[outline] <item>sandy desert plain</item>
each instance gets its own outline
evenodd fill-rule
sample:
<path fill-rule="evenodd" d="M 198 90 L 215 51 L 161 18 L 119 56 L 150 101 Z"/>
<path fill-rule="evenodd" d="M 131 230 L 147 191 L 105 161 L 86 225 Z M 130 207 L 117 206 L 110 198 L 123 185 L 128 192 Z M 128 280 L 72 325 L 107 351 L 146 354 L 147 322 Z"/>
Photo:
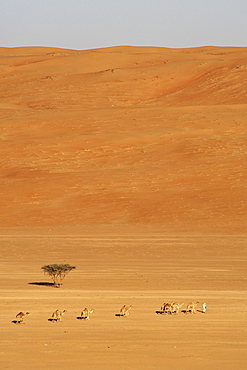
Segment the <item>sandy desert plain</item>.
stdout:
<path fill-rule="evenodd" d="M 247 294 L 246 212 L 247 72 L 247 48 L 208 47 L 185 49 L 176 49 L 122 46 L 111 48 L 81 51 L 46 48 L 0 48 L 1 179 L 0 226 L 0 326 L 1 330 L 0 353 L 1 369 L 83 369 L 87 370 L 144 369 L 247 369 Z M 199 301 L 198 310 L 205 301 L 208 308 L 207 313 L 169 315 L 156 313 L 164 302 L 177 302 L 187 304 L 191 301 Z M 68 263 L 77 267 L 65 279 L 60 289 L 47 285 L 52 280 L 43 274 L 41 266 L 53 263 Z M 60 322 L 49 322 L 50 315 L 57 309 L 68 310 Z M 30 312 L 24 324 L 16 325 L 11 322 L 19 311 Z M 77 316 L 86 307 L 95 309 L 90 320 L 77 320 Z M 115 317 L 124 304 L 133 306 L 128 317 Z"/>

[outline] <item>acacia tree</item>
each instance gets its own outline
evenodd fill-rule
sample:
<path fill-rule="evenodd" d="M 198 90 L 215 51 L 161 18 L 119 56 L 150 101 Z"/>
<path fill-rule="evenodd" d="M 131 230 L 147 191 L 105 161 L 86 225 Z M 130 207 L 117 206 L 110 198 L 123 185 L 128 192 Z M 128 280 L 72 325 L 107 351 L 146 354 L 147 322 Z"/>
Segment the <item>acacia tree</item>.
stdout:
<path fill-rule="evenodd" d="M 51 265 L 46 265 L 41 268 L 44 272 L 45 274 L 49 275 L 52 279 L 54 283 L 54 286 L 58 288 L 62 284 L 61 282 L 70 271 L 76 268 L 75 266 L 72 266 L 68 264 L 49 264 Z"/>

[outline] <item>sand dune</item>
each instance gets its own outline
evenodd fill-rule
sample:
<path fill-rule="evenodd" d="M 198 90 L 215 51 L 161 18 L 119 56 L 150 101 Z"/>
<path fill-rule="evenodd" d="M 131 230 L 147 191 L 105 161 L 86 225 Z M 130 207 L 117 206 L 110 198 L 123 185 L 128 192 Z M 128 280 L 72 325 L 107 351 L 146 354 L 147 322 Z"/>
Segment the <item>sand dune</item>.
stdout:
<path fill-rule="evenodd" d="M 0 290 L 2 306 L 0 317 L 2 336 L 1 350 L 3 368 L 18 369 L 42 369 L 57 366 L 62 369 L 155 369 L 167 366 L 190 369 L 245 369 L 247 339 L 244 331 L 246 299 L 246 178 L 247 48 L 226 48 L 210 47 L 179 49 L 122 46 L 113 48 L 80 51 L 51 48 L 0 48 L 1 184 L 0 220 L 1 258 Z M 163 316 L 155 313 L 164 302 L 188 302 L 192 300 L 209 303 L 207 314 Z M 75 264 L 78 268 L 67 277 L 61 290 L 40 284 L 49 282 L 40 269 L 45 263 L 65 263 Z M 56 309 L 67 310 L 62 323 L 52 324 L 47 319 Z M 85 307 L 96 309 L 88 323 L 75 319 Z M 15 325 L 11 323 L 19 311 L 32 313 L 25 319 L 26 325 Z M 133 306 L 130 315 L 124 319 L 114 316 L 124 304 Z"/>
<path fill-rule="evenodd" d="M 1 222 L 3 226 L 49 225 L 83 223 L 156 223 L 187 229 L 208 228 L 221 231 L 241 231 L 244 226 L 246 193 L 244 189 L 246 177 L 243 165 L 246 158 L 246 133 L 245 120 L 247 95 L 246 90 L 246 50 L 242 48 L 206 48 L 178 50 L 151 48 L 119 47 L 79 52 L 57 49 L 35 48 L 1 49 L 3 70 L 1 82 L 3 126 L 1 136 L 4 202 Z"/>

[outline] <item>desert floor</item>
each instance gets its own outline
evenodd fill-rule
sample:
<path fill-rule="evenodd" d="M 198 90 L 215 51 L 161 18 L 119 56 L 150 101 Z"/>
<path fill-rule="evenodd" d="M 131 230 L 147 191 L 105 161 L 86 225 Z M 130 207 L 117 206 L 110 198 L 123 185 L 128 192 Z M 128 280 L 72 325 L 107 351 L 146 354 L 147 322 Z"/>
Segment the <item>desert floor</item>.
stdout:
<path fill-rule="evenodd" d="M 247 321 L 246 316 L 247 298 L 246 205 L 247 201 L 246 180 L 247 48 L 206 48 L 183 49 L 117 47 L 84 51 L 41 48 L 0 48 L 0 113 L 1 117 L 0 148 L 1 152 L 0 213 L 0 323 L 1 330 L 0 357 L 1 369 L 108 369 L 162 369 L 168 366 L 174 369 L 247 369 Z M 51 279 L 43 274 L 41 266 L 53 263 L 68 263 L 77 267 L 65 278 L 59 290 L 51 286 Z M 196 314 L 163 315 L 156 313 L 164 302 L 184 303 L 183 310 L 190 301 L 199 302 Z M 67 310 L 61 322 L 50 322 L 49 318 L 56 309 Z M 84 307 L 95 309 L 90 320 L 77 320 Z M 12 322 L 19 311 L 30 312 L 23 324 L 17 325 Z M 128 317 L 116 316 L 124 304 L 133 306 Z M 200 313 L 204 301 L 208 308 L 206 313 Z"/>
<path fill-rule="evenodd" d="M 124 231 L 100 233 L 78 233 L 67 234 L 63 231 L 35 233 L 11 234 L 6 229 L 6 234 L 1 236 L 1 316 L 1 367 L 8 369 L 41 369 L 58 367 L 62 369 L 156 369 L 165 365 L 175 368 L 245 369 L 247 337 L 246 332 L 246 254 L 244 250 L 247 240 L 242 236 L 213 236 L 152 234 L 143 230 L 138 233 Z M 41 272 L 42 265 L 52 261 L 60 263 L 68 261 L 77 268 L 64 279 L 62 287 L 58 289 L 41 284 L 52 281 Z M 156 314 L 163 302 L 178 302 L 187 304 L 191 301 L 199 301 L 198 311 L 205 301 L 208 307 L 207 313 L 169 315 Z M 61 322 L 53 323 L 48 320 L 55 309 L 67 310 Z M 12 321 L 19 310 L 31 313 L 25 319 L 25 324 L 15 325 Z M 83 321 L 76 319 L 85 307 L 95 309 L 90 320 Z M 116 316 L 123 304 L 133 305 L 128 318 Z"/>

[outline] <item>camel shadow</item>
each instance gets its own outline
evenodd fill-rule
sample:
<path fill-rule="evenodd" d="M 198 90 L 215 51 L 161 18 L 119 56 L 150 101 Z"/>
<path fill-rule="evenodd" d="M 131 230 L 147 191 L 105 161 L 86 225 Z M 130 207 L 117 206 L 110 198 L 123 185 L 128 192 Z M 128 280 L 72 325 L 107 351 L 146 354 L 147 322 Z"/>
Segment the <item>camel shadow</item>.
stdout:
<path fill-rule="evenodd" d="M 181 310 L 181 312 L 185 314 L 192 313 L 193 313 L 192 310 Z M 195 310 L 198 312 L 203 313 L 203 311 L 199 310 Z"/>
<path fill-rule="evenodd" d="M 156 312 L 156 314 L 163 314 L 168 315 L 172 315 L 173 313 L 169 311 L 163 311 L 159 310 L 154 312 Z"/>
<path fill-rule="evenodd" d="M 20 324 L 21 322 L 17 320 L 10 321 L 14 324 Z"/>
<path fill-rule="evenodd" d="M 181 310 L 181 312 L 185 314 L 190 313 L 191 313 L 191 310 Z"/>
<path fill-rule="evenodd" d="M 158 310 L 154 312 L 156 312 L 156 314 L 164 314 L 166 312 Z"/>
<path fill-rule="evenodd" d="M 51 322 L 58 322 L 60 320 L 53 318 L 49 318 L 48 321 Z"/>
<path fill-rule="evenodd" d="M 79 316 L 78 315 L 77 320 L 86 320 L 87 318 L 88 317 L 83 317 Z"/>

